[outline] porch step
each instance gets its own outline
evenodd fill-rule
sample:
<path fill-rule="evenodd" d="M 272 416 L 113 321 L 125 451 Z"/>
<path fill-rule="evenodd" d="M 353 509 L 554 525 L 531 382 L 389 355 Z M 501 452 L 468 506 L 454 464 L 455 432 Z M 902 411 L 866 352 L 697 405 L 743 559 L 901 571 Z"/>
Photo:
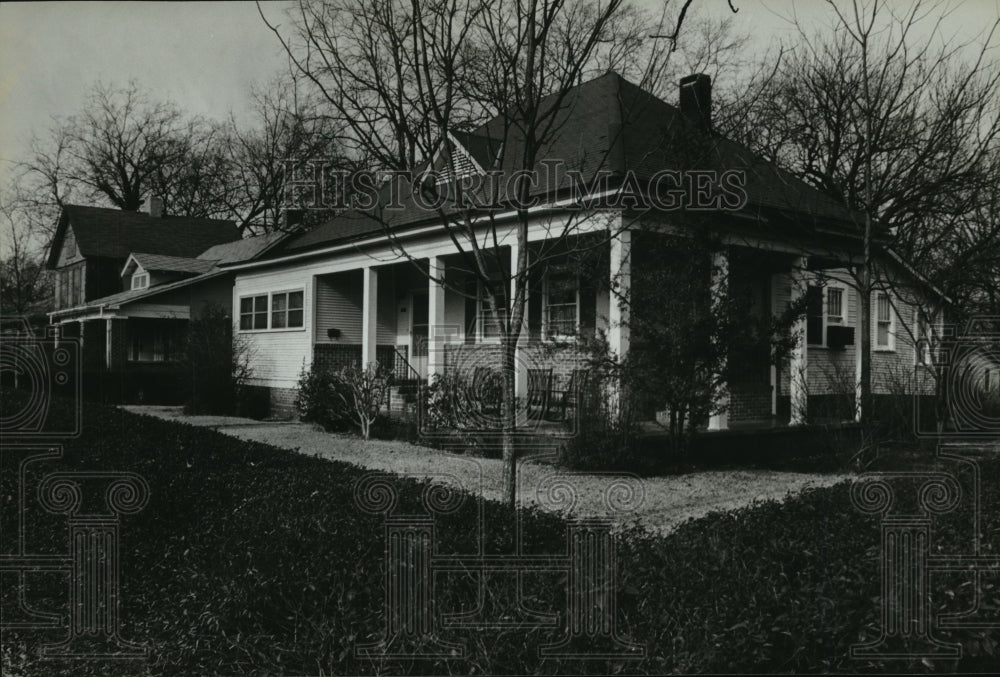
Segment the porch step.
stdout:
<path fill-rule="evenodd" d="M 406 412 L 410 412 L 415 411 L 416 407 L 420 384 L 417 380 L 410 381 L 400 381 L 390 387 L 389 396 L 389 407 L 391 411 Z"/>

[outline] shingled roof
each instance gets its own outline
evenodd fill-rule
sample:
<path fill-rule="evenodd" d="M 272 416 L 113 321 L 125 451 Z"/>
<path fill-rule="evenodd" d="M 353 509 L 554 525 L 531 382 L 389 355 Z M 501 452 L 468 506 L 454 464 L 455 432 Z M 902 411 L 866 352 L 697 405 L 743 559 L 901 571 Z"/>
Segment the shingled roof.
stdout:
<path fill-rule="evenodd" d="M 76 205 L 64 205 L 48 260 L 49 268 L 55 267 L 67 229 L 71 227 L 78 248 L 84 257 L 101 257 L 124 260 L 130 253 L 135 252 L 187 258 L 194 258 L 211 246 L 241 239 L 234 221 L 226 220 L 172 216 L 153 217 L 146 213 Z"/>
<path fill-rule="evenodd" d="M 145 253 L 132 253 L 131 258 L 146 271 L 167 272 L 200 274 L 208 271 L 215 267 L 215 261 L 196 258 L 179 257 Z"/>
<path fill-rule="evenodd" d="M 620 180 L 629 169 L 640 179 L 648 179 L 659 170 L 670 169 L 744 170 L 748 202 L 743 213 L 806 228 L 817 228 L 848 234 L 856 232 L 855 217 L 843 204 L 718 133 L 698 135 L 680 110 L 612 72 L 566 91 L 552 119 L 550 141 L 538 154 L 537 176 L 541 179 L 532 193 L 556 196 L 570 188 L 569 177 L 563 175 L 557 185 L 548 185 L 542 161 L 559 159 L 567 169 L 578 170 L 588 185 L 599 172 L 607 172 Z M 386 228 L 397 230 L 441 220 L 437 213 L 420 208 L 407 198 L 408 187 L 401 192 L 403 209 L 362 211 L 349 210 L 310 231 L 291 237 L 268 253 L 269 259 L 381 234 Z M 451 134 L 483 168 L 493 167 L 502 147 L 504 171 L 515 171 L 523 142 L 499 116 L 472 132 L 455 132 Z M 558 103 L 552 95 L 542 102 L 543 112 Z"/>
<path fill-rule="evenodd" d="M 286 233 L 276 232 L 215 245 L 207 249 L 195 259 L 135 253 L 130 254 L 132 258 L 141 262 L 144 267 L 149 263 L 153 270 L 173 270 L 177 272 L 191 272 L 196 274 L 177 280 L 141 289 L 130 289 L 86 302 L 82 305 L 56 311 L 49 316 L 69 316 L 100 308 L 114 308 L 181 288 L 195 285 L 225 275 L 231 275 L 232 271 L 221 266 L 225 263 L 236 263 L 251 260 L 284 237 Z"/>

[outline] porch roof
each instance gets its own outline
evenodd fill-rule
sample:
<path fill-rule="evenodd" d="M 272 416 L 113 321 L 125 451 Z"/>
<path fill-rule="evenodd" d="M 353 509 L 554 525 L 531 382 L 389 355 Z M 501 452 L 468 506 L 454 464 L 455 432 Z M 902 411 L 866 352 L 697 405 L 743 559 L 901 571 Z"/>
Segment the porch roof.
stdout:
<path fill-rule="evenodd" d="M 140 300 L 144 300 L 162 293 L 201 283 L 231 273 L 223 269 L 215 269 L 210 272 L 195 276 L 143 289 L 128 290 L 96 299 L 75 307 L 58 310 L 49 314 L 51 321 L 66 320 L 83 315 L 88 315 L 105 310 L 119 309 L 124 306 Z"/>

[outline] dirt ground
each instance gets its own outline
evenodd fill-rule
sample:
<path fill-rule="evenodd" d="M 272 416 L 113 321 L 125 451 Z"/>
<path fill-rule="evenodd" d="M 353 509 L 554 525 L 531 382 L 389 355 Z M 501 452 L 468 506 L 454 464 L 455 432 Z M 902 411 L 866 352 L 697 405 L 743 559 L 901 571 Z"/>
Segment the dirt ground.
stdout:
<path fill-rule="evenodd" d="M 700 471 L 683 475 L 647 478 L 607 474 L 570 472 L 536 459 L 525 459 L 518 468 L 518 495 L 520 503 L 573 517 L 610 517 L 618 526 L 636 522 L 655 533 L 667 533 L 689 519 L 769 500 L 779 501 L 809 488 L 829 486 L 853 478 L 849 475 L 795 473 L 763 470 Z M 400 441 L 366 440 L 350 435 L 328 433 L 311 424 L 296 422 L 265 422 L 235 417 L 184 415 L 180 407 L 126 406 L 125 410 L 218 430 L 224 434 L 318 457 L 345 462 L 375 471 L 427 479 L 470 491 L 489 500 L 501 501 L 502 461 L 445 452 Z"/>

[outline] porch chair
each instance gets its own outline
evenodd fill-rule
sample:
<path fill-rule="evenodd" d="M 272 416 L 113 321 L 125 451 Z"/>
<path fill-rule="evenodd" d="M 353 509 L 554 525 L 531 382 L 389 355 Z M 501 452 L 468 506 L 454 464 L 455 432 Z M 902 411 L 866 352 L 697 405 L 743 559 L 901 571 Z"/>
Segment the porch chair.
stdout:
<path fill-rule="evenodd" d="M 470 389 L 470 399 L 478 404 L 483 414 L 499 415 L 502 404 L 502 375 L 494 369 L 484 366 L 474 367 Z"/>
<path fill-rule="evenodd" d="M 558 391 L 553 395 L 557 395 L 558 406 L 561 410 L 559 421 L 567 421 L 567 409 L 570 407 L 577 411 L 582 391 L 586 384 L 588 371 L 585 369 L 573 369 L 571 373 L 567 384 L 564 390 Z"/>
<path fill-rule="evenodd" d="M 538 409 L 537 419 L 544 420 L 548 413 L 552 387 L 553 369 L 528 369 L 528 383 L 527 410 L 530 419 L 533 407 Z"/>

